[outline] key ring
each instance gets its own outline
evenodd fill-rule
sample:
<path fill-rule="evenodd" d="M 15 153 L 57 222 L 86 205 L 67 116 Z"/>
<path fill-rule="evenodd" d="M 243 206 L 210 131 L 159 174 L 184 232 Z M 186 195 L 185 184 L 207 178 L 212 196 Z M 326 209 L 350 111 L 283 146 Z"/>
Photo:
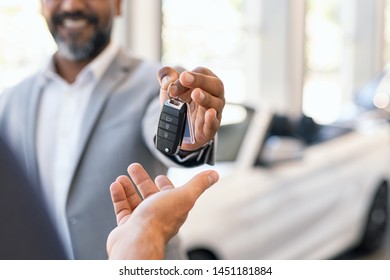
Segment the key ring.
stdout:
<path fill-rule="evenodd" d="M 172 84 L 176 81 L 172 81 L 171 84 L 170 82 L 167 88 L 167 94 L 169 99 L 176 99 L 170 95 L 170 91 Z"/>
<path fill-rule="evenodd" d="M 170 93 L 171 87 L 174 83 L 176 81 L 172 81 L 171 84 L 170 82 L 167 88 L 167 93 L 169 100 L 175 100 L 186 103 L 186 102 L 179 97 L 176 96 L 176 97 L 171 96 Z"/>

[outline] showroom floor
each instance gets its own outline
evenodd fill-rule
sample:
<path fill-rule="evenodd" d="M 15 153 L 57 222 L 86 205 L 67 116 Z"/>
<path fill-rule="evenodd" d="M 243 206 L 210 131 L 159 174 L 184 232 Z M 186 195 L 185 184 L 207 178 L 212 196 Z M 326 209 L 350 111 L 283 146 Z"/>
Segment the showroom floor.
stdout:
<path fill-rule="evenodd" d="M 349 252 L 342 255 L 334 259 L 339 260 L 390 260 L 390 232 L 388 232 L 386 241 L 381 248 L 376 251 L 373 252 L 368 254 L 364 254 L 355 252 Z"/>

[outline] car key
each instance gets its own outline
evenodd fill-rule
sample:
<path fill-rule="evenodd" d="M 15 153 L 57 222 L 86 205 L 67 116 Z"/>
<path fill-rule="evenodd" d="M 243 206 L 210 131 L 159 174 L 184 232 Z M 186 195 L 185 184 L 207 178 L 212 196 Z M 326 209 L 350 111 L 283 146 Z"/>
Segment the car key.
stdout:
<path fill-rule="evenodd" d="M 168 100 L 164 104 L 161 113 L 160 117 L 157 131 L 156 144 L 157 149 L 168 155 L 176 155 L 180 151 L 180 147 L 182 143 L 186 124 L 187 120 L 187 104 L 181 100 L 177 98 L 172 98 L 169 94 L 170 85 L 168 88 Z"/>

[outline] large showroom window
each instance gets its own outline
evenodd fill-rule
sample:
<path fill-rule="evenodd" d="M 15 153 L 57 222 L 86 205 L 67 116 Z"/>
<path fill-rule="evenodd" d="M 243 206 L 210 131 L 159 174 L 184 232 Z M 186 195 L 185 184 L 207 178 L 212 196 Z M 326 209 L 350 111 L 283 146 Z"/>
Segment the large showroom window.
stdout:
<path fill-rule="evenodd" d="M 343 33 L 340 14 L 341 8 L 341 1 L 337 0 L 330 0 L 326 1 L 320 0 L 307 0 L 306 28 L 305 61 L 306 72 L 305 70 L 303 96 L 303 112 L 308 115 L 323 123 L 331 122 L 337 118 L 341 110 L 342 92 L 342 73 Z"/>
<path fill-rule="evenodd" d="M 342 0 L 304 0 L 291 2 L 282 0 L 162 0 L 133 0 L 124 2 L 124 18 L 120 23 L 116 38 L 127 47 L 138 52 L 148 50 L 147 57 L 159 60 L 164 64 L 181 66 L 190 69 L 200 65 L 210 68 L 224 81 L 227 101 L 231 102 L 267 105 L 287 113 L 293 107 L 295 112 L 301 111 L 321 122 L 330 122 L 337 118 L 343 104 L 350 99 L 353 90 L 367 80 L 379 67 L 374 54 L 380 54 L 382 62 L 382 51 L 383 41 L 378 41 L 374 31 L 381 32 L 376 25 L 381 23 L 381 14 L 386 10 L 385 39 L 385 51 L 383 56 L 386 63 L 390 61 L 389 3 L 384 10 L 376 7 L 375 13 L 368 13 L 371 1 L 359 0 L 346 1 Z M 56 48 L 40 13 L 40 0 L 0 0 L 0 93 L 4 88 L 14 84 L 39 67 Z M 369 42 L 375 42 L 379 47 L 371 46 Z M 305 24 L 302 15 L 306 8 Z M 389 0 L 378 0 L 371 3 L 376 3 Z M 162 20 L 160 27 L 160 11 Z"/>
<path fill-rule="evenodd" d="M 162 11 L 163 15 L 162 40 L 162 63 L 172 65 L 176 65 L 191 69 L 197 66 L 204 66 L 211 69 L 224 81 L 226 98 L 231 102 L 242 102 L 248 98 L 248 82 L 247 74 L 249 51 L 254 50 L 259 51 L 252 44 L 248 44 L 248 40 L 254 41 L 255 33 L 249 34 L 255 30 L 245 18 L 246 10 L 251 1 L 241 0 L 199 0 L 195 1 L 189 0 L 163 0 Z M 256 57 L 255 53 L 252 57 Z"/>
<path fill-rule="evenodd" d="M 306 20 L 305 71 L 303 97 L 303 111 L 322 123 L 329 123 L 346 114 L 346 108 L 354 101 L 355 95 L 362 87 L 382 70 L 383 64 L 383 40 L 384 0 L 371 1 L 361 0 L 330 0 L 326 1 L 316 0 L 306 0 L 307 7 Z M 388 50 L 386 56 L 390 56 Z"/>
<path fill-rule="evenodd" d="M 284 55 L 296 57 L 296 53 L 290 53 L 288 49 L 283 47 L 269 48 L 273 43 L 285 45 L 289 43 L 287 38 L 298 38 L 300 30 L 287 27 L 290 22 L 287 18 L 296 16 L 288 12 L 282 12 L 290 7 L 286 1 L 261 1 L 239 0 L 201 0 L 197 1 L 185 0 L 180 1 L 163 0 L 162 35 L 162 62 L 166 64 L 178 64 L 188 69 L 202 64 L 216 71 L 225 83 L 227 101 L 241 102 L 251 100 L 253 96 L 261 96 L 260 103 L 270 103 L 276 108 L 287 108 L 283 102 L 293 90 L 276 85 L 282 83 L 298 83 L 302 80 L 293 81 L 289 78 L 282 79 L 283 75 L 294 75 L 298 69 L 293 69 L 288 58 L 283 60 Z M 343 99 L 343 80 L 342 58 L 344 49 L 343 30 L 341 23 L 341 1 L 335 0 L 326 1 L 316 0 L 306 0 L 305 37 L 305 65 L 303 87 L 301 107 L 304 113 L 323 123 L 330 122 L 339 116 Z M 273 17 L 261 18 L 266 13 L 273 13 Z M 275 58 L 274 63 L 270 62 L 269 57 Z M 272 73 L 273 78 L 268 77 L 267 72 Z M 280 26 L 279 32 L 273 26 Z M 273 22 L 274 18 L 283 22 Z M 269 33 L 271 30 L 280 34 Z M 278 83 L 272 87 L 271 82 Z M 292 49 L 298 45 L 290 45 Z M 280 36 L 287 36 L 285 40 Z"/>
<path fill-rule="evenodd" d="M 55 45 L 48 31 L 43 18 L 40 13 L 40 0 L 1 0 L 0 3 L 0 68 L 0 94 L 3 89 L 16 83 L 36 69 L 43 63 L 46 56 L 55 50 Z"/>

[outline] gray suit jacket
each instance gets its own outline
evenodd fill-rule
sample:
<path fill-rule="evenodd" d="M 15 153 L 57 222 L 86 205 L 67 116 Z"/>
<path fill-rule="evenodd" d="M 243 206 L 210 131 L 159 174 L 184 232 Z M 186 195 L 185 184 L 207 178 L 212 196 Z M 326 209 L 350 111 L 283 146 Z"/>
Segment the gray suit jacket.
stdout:
<path fill-rule="evenodd" d="M 160 66 L 151 64 L 131 57 L 122 51 L 120 51 L 97 86 L 87 107 L 87 113 L 83 121 L 77 162 L 74 163 L 73 176 L 69 188 L 66 207 L 67 218 L 76 259 L 106 259 L 106 240 L 108 233 L 117 225 L 109 193 L 109 186 L 119 175 L 127 174 L 126 167 L 133 162 L 140 162 L 153 178 L 159 174 L 165 174 L 167 170 L 166 164 L 173 163 L 154 148 L 153 137 L 156 131 L 158 117 L 160 113 L 158 97 L 159 87 L 156 75 Z M 31 180 L 39 187 L 40 182 L 36 151 L 36 121 L 43 85 L 39 75 L 35 75 L 0 95 L 0 134 L 5 137 L 18 157 L 22 162 Z M 184 258 L 184 254 L 180 251 L 178 239 L 174 238 L 168 247 L 166 257 L 170 259 Z"/>

